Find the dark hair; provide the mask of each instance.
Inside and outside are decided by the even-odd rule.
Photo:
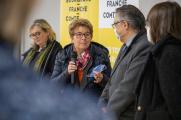
[[[69,34],[71,38],[72,38],[74,34],[74,30],[75,28],[80,26],[87,27],[89,30],[92,37],[93,33],[93,27],[89,20],[85,19],[76,19],[78,20],[74,20],[71,24],[70,22],[69,29]]]
[[[150,28],[150,34],[153,41],[155,43],[168,35],[170,35],[176,38],[181,39],[181,23],[180,25],[181,17],[181,8],[178,3],[174,2],[167,2],[169,1],[165,2],[159,3],[152,7],[149,13],[147,18],[148,24],[148,25]]]
[[[116,9],[116,13],[120,19],[123,19],[127,21],[132,28],[138,31],[145,31],[145,18],[143,14],[139,9],[132,5],[123,5],[123,6]]]

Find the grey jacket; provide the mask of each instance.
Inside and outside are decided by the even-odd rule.
[[[105,103],[110,111],[113,113],[116,118],[116,120],[132,120],[134,119],[135,109],[134,110],[135,102],[135,97],[134,92],[136,83],[139,75],[139,71],[141,67],[145,64],[145,57],[149,50],[150,46],[149,42],[147,40],[146,33],[138,33],[134,39],[133,40],[131,44],[127,49],[121,56],[119,60],[117,59],[114,66],[111,74],[111,78],[104,89],[99,102],[101,103]]]

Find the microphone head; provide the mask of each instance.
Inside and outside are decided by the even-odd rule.
[[[77,58],[77,53],[73,51],[71,54],[71,59],[72,59],[76,60]]]

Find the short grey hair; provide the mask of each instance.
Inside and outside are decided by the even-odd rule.
[[[145,18],[143,14],[139,9],[132,5],[124,5],[116,9],[116,14],[117,14],[119,19],[123,19],[127,21],[132,28],[138,31],[145,31],[145,24],[146,26],[145,22]]]

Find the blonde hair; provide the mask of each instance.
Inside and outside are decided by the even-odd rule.
[[[34,21],[29,30],[33,29],[33,27],[37,26],[41,28],[43,31],[48,32],[49,32],[49,40],[56,40],[56,35],[49,23],[45,20],[43,19],[38,19]]]

